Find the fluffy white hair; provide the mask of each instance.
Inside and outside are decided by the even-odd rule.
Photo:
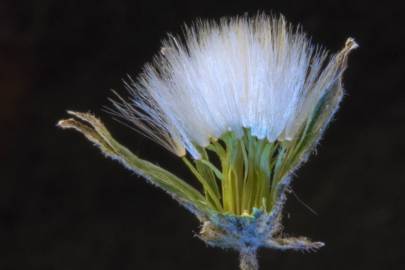
[[[201,158],[195,145],[205,147],[210,143],[210,139],[220,137],[224,132],[231,131],[241,135],[244,128],[250,128],[252,135],[262,139],[266,138],[271,142],[278,140],[290,140],[294,138],[303,122],[305,121],[320,99],[340,77],[343,71],[337,64],[336,55],[329,57],[327,52],[318,46],[313,45],[299,27],[295,28],[288,24],[282,16],[277,18],[262,14],[252,18],[248,16],[222,19],[218,22],[210,21],[197,21],[193,26],[184,28],[184,35],[180,37],[169,36],[163,43],[162,49],[152,62],[145,65],[143,72],[136,81],[130,81],[127,86],[131,93],[130,103],[121,99],[113,102],[117,114],[135,124],[144,134],[178,155],[182,156],[188,151],[195,159]]]

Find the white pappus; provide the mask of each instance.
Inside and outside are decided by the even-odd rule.
[[[260,14],[253,18],[246,17],[224,18],[217,22],[199,20],[191,27],[185,26],[183,37],[170,36],[163,43],[162,51],[154,58],[153,62],[145,65],[143,72],[136,81],[131,81],[126,85],[132,94],[129,103],[123,100],[113,101],[115,114],[135,124],[141,132],[177,155],[182,156],[188,151],[196,160],[201,156],[195,145],[206,147],[212,139],[219,138],[224,132],[231,131],[242,135],[242,128],[250,128],[252,135],[260,139],[267,138],[270,142],[293,139],[302,123],[307,119],[311,111],[321,98],[341,76],[344,68],[336,59],[336,54],[328,58],[328,52],[322,48],[313,44],[301,29],[292,27],[282,16],[278,18]],[[346,48],[347,52],[357,47],[353,39],[348,39]]]

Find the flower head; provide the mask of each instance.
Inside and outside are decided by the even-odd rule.
[[[112,113],[135,125],[139,131],[180,157],[201,185],[200,191],[164,169],[136,156],[116,141],[98,119],[89,114],[70,112],[76,119],[63,120],[58,124],[64,128],[73,128],[81,132],[109,157],[116,159],[170,194],[197,217],[202,223],[200,238],[210,245],[236,249],[241,253],[241,269],[257,269],[255,253],[259,247],[282,249],[312,250],[321,247],[323,243],[309,241],[306,237],[288,238],[283,236],[281,221],[283,207],[293,171],[305,160],[320,138],[326,126],[337,109],[343,95],[342,76],[347,64],[348,53],[358,46],[353,39],[349,38],[340,53],[330,55],[327,51],[313,44],[300,28],[294,28],[282,17],[276,18],[261,14],[251,18],[246,16],[220,20],[220,22],[198,21],[192,26],[184,28],[184,35],[180,37],[169,36],[163,43],[161,51],[151,63],[145,65],[143,72],[136,81],[130,80],[126,85],[131,94],[129,100],[119,97],[113,101]]]

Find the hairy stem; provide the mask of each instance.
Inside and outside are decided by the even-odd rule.
[[[259,269],[257,257],[257,250],[255,249],[245,249],[240,251],[240,269],[243,270],[257,270]]]

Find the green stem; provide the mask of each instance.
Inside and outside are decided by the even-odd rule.
[[[243,270],[257,270],[259,269],[257,257],[257,250],[254,248],[246,248],[248,249],[241,250],[240,253],[240,269]]]

